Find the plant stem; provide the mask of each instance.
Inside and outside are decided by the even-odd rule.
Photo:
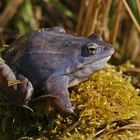
[[[131,10],[126,1],[127,0],[123,0],[123,3],[128,13],[134,24],[139,33],[140,33],[140,27],[138,23]]]
[[[116,15],[115,21],[113,22],[115,22],[113,26],[113,30],[111,36],[112,37],[111,40],[112,44],[114,44],[116,40],[119,27],[120,23],[121,16],[123,7],[123,5],[122,1],[119,1],[118,4],[118,5],[116,12],[115,16]]]

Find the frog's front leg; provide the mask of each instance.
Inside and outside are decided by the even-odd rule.
[[[26,105],[28,101],[31,97],[33,92],[33,87],[29,80],[23,76],[19,74],[16,75],[7,64],[2,61],[0,61],[0,89],[2,94],[11,104],[15,104],[20,106],[25,105]],[[21,81],[17,83],[15,81]],[[10,84],[8,83],[14,83],[12,84],[8,85]]]
[[[63,114],[72,114],[74,113],[72,109],[71,104],[69,97],[69,93],[67,88],[68,88],[69,77],[67,76],[56,76],[48,78],[45,82],[44,80],[43,86],[43,90],[45,94],[50,94],[48,95],[53,96],[57,98],[49,98],[51,105],[55,107],[57,110]]]

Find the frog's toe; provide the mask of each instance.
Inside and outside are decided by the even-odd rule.
[[[66,116],[74,114],[74,112],[72,108],[73,107],[66,107],[62,106],[58,105],[60,106],[55,106],[55,107],[61,114]]]
[[[65,95],[66,96],[59,96],[55,99],[50,100],[50,102],[54,107],[55,108],[63,115],[67,115],[75,113],[74,112],[71,105],[70,101],[69,96]]]
[[[74,112],[72,108],[73,107],[67,107],[65,110],[66,113],[69,114],[74,114]]]

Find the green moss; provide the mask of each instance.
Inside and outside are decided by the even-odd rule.
[[[6,140],[7,139],[16,139],[22,137],[27,137],[27,139],[34,139],[39,140],[53,139],[62,137],[63,139],[76,140],[78,139],[81,140],[89,138],[91,139],[95,139],[98,137],[106,139],[113,139],[115,140],[120,138],[125,139],[132,138],[136,138],[140,137],[140,126],[138,125],[140,122],[140,103],[139,90],[134,88],[131,84],[131,77],[124,77],[121,72],[117,72],[113,66],[108,65],[105,69],[98,72],[94,74],[86,81],[70,89],[69,90],[72,103],[75,108],[75,112],[79,115],[79,119],[71,117],[67,118],[62,117],[54,111],[52,110],[49,111],[45,104],[41,105],[44,113],[37,111],[32,113],[24,109],[20,109],[16,107],[12,106],[4,106],[0,107],[0,123],[1,121],[0,130],[0,139]],[[1,103],[3,100],[1,97]],[[42,115],[46,113],[48,115]]]

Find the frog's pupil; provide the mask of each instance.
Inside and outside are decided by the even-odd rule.
[[[97,48],[93,47],[88,47],[87,50],[89,53],[95,53],[97,50]]]
[[[89,48],[89,51],[95,51],[97,49],[95,48]]]

